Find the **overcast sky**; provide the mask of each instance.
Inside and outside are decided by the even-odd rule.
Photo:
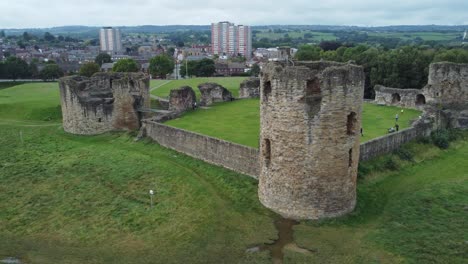
[[[207,0],[203,1],[195,0],[189,1],[185,0],[47,0],[43,1],[33,0],[0,0],[0,28],[26,28],[49,27],[69,25],[104,26],[165,25],[184,24],[205,25],[215,22],[228,20],[237,24],[258,25],[286,24],[329,25],[352,25],[365,26],[434,24],[447,25],[468,25],[468,0],[384,0],[235,0]]]

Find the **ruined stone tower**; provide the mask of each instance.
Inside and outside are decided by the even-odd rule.
[[[149,89],[149,78],[145,75],[141,73],[97,73],[90,78],[79,76],[62,77],[59,81],[64,130],[69,133],[87,135],[98,134],[114,130],[135,130],[139,128],[141,116],[138,110],[142,108],[149,108],[150,104]]]
[[[288,66],[283,63],[271,63],[265,66],[261,75],[261,111],[260,156],[259,199],[267,207],[287,218],[300,219],[317,219],[342,215],[353,210],[356,202],[356,181],[359,156],[359,145],[364,87],[364,73],[362,68],[354,65],[329,62],[295,62],[295,66]]]

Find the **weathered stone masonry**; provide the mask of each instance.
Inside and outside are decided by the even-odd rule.
[[[64,77],[59,80],[64,131],[74,134],[90,135],[103,133],[114,130],[137,130],[140,126],[141,114],[137,109],[144,108],[149,108],[150,104],[149,93],[149,78],[145,75],[141,73],[98,73],[90,78],[79,76]]]
[[[244,80],[240,85],[239,92],[239,98],[259,98],[260,94],[260,78],[255,77]]]
[[[278,63],[269,63],[261,72],[261,117],[259,197],[261,202],[267,207],[288,218],[301,219],[316,219],[342,215],[353,210],[356,202],[356,181],[359,156],[359,144],[364,86],[364,73],[362,68],[358,66],[329,62],[295,62],[295,66],[288,66]]]
[[[375,101],[377,104],[392,105],[411,108],[422,109],[436,120],[436,127],[464,128],[468,128],[468,64],[461,64],[444,62],[430,64],[429,71],[428,83],[423,89],[402,89],[385,87],[378,85],[374,88],[376,93]]]

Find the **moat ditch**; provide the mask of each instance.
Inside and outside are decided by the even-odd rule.
[[[278,232],[278,238],[272,243],[265,243],[260,245],[256,245],[248,248],[247,252],[251,253],[263,251],[269,251],[273,261],[272,264],[279,264],[283,263],[284,253],[284,249],[287,249],[296,252],[304,254],[312,254],[316,251],[308,249],[299,247],[294,241],[294,233],[293,226],[299,224],[299,222],[295,220],[282,218],[277,218],[274,222],[275,227]]]

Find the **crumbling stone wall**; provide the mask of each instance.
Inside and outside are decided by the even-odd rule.
[[[285,217],[297,219],[317,219],[342,215],[353,210],[356,202],[356,182],[360,148],[359,144],[364,87],[364,73],[362,67],[353,65],[329,62],[295,62],[295,66],[287,66],[282,63],[268,63],[261,72],[261,115],[260,155],[259,198],[264,205]]]
[[[424,94],[423,90],[417,89],[406,89],[392,88],[379,85],[374,86],[375,94],[375,101],[377,104],[388,105],[392,105],[407,108],[412,108],[419,109],[423,107],[426,103],[426,97]]]
[[[187,86],[184,86],[177,89],[174,89],[170,91],[169,100],[169,111],[182,112],[192,108],[196,100],[196,98],[195,93],[191,87]]]
[[[239,98],[259,98],[260,94],[259,90],[260,88],[260,78],[256,77],[255,77],[244,80],[240,85],[239,94]]]
[[[439,127],[462,128],[468,128],[468,64],[461,64],[445,62],[431,64],[429,70],[428,84],[422,89],[403,89],[389,88],[378,85],[374,88],[376,93],[375,102],[379,104],[394,105],[410,108],[423,109],[435,118]]]
[[[197,86],[200,91],[201,95],[200,106],[208,106],[216,102],[232,101],[233,97],[231,93],[231,92],[224,87],[218,84],[214,83],[204,83]]]
[[[145,75],[141,73],[98,73],[90,78],[79,76],[62,77],[59,81],[64,130],[70,133],[87,135],[98,134],[114,130],[137,130],[140,126],[140,114],[137,109],[150,107],[149,86],[149,78]]]
[[[430,103],[446,105],[465,105],[468,101],[468,64],[462,64],[443,62],[441,63],[434,63],[430,65],[428,81],[427,86],[423,88],[425,94],[427,98],[427,102]]]

